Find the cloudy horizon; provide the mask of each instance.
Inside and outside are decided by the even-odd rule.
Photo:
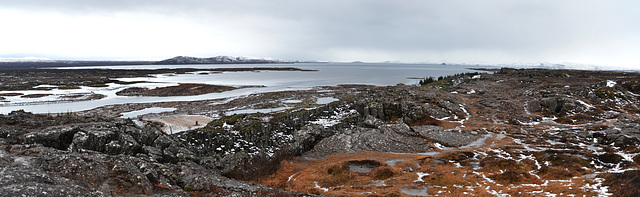
[[[5,30],[0,32],[0,58],[34,57],[54,59],[113,60],[159,60],[181,55],[203,57],[222,55],[307,61],[426,62],[434,63],[443,62],[474,64],[505,64],[566,63],[607,66],[624,69],[637,69],[640,65],[640,57],[635,54],[640,50],[640,14],[635,11],[640,2],[624,1],[569,0],[565,1],[510,1],[504,0],[474,1],[402,1],[364,0],[342,1],[299,1],[287,0],[265,1],[216,1],[124,0],[102,1],[66,0],[0,0],[0,22]]]

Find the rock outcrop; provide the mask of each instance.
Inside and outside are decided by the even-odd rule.
[[[48,116],[15,111],[7,115],[0,115],[0,164],[2,168],[0,175],[0,193],[12,196],[96,196],[131,195],[190,196],[189,191],[198,191],[214,195],[221,194],[266,192],[287,193],[279,190],[241,182],[223,177],[218,169],[210,165],[206,165],[208,161],[199,157],[174,137],[161,132],[158,128],[151,126],[140,128],[128,120],[93,117],[80,117],[72,115]]]

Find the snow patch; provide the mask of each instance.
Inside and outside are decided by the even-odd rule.
[[[290,182],[292,179],[297,173],[292,174],[290,177],[289,176],[287,182]]]
[[[592,184],[586,183],[581,189],[593,191],[597,192],[599,197],[610,196],[614,195],[612,194],[614,193],[608,193],[608,186],[603,186],[602,183],[605,180],[602,178],[595,178],[594,181],[596,183]]]
[[[330,191],[329,190],[328,188],[324,188],[320,186],[319,185],[317,181],[315,183],[314,181],[315,187],[313,187],[321,190],[322,190],[326,192]]]
[[[439,149],[443,150],[446,148],[444,146],[439,143],[434,143],[434,146]]]
[[[320,97],[322,98],[317,98],[316,103],[316,104],[325,105],[323,104],[328,104],[335,101],[336,101],[340,100],[332,97]]]
[[[428,173],[422,172],[418,172],[416,173],[418,177],[417,180],[413,181],[416,182],[424,182],[426,181],[422,180],[423,177],[431,175]]]
[[[333,115],[332,115],[328,117],[319,118],[315,121],[311,121],[310,123],[324,126],[325,128],[333,126],[339,123],[343,119],[350,116],[354,115],[358,113],[357,111],[353,109],[349,110],[345,110],[345,109],[340,108],[333,111]]]

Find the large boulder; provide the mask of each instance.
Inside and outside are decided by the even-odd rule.
[[[577,112],[581,112],[585,110],[585,106],[576,100],[571,98],[565,97],[551,97],[553,98],[548,98],[540,100],[536,102],[530,102],[528,106],[528,110],[534,112],[549,112],[553,114],[563,114]]]

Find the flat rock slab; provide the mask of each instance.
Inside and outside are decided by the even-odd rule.
[[[428,126],[415,126],[411,128],[419,135],[433,140],[437,142],[446,146],[460,147],[463,146],[468,145],[477,140],[479,136],[468,133],[464,133],[455,131],[445,131],[442,127],[436,126],[432,126],[426,125]]]
[[[356,128],[352,130],[323,139],[314,147],[314,151],[307,153],[307,157],[318,158],[334,154],[351,152],[364,151],[389,152],[398,153],[420,153],[432,151],[427,141],[417,135],[413,135],[409,127],[405,124],[391,124],[389,125],[382,125],[379,129],[361,128]]]

